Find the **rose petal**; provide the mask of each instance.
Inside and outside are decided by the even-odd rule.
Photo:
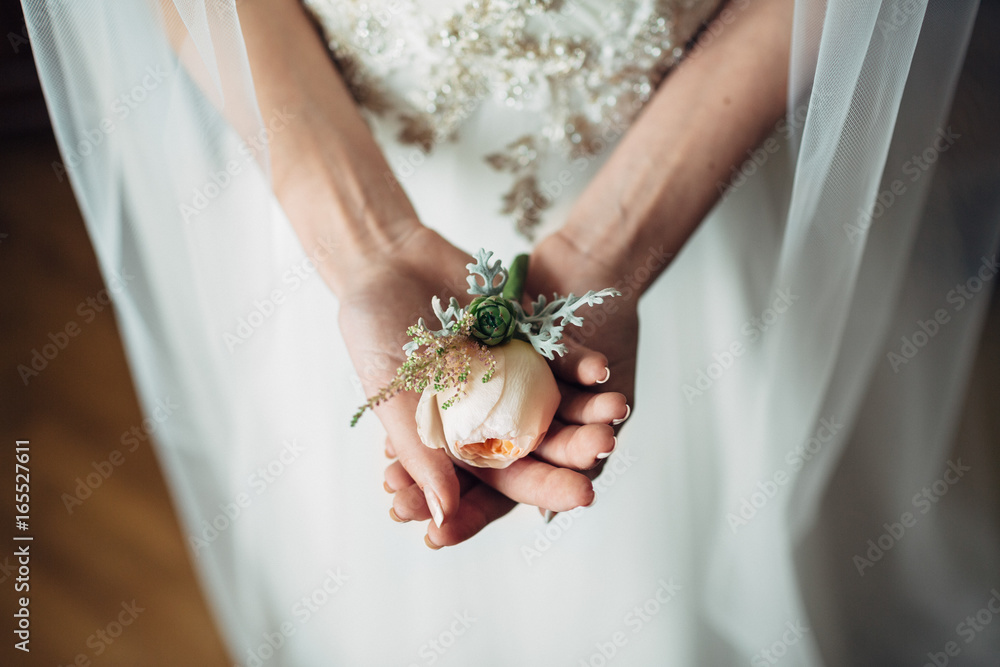
[[[545,360],[527,342],[515,340],[492,349],[496,364],[494,375],[488,383],[481,382],[487,367],[474,357],[465,394],[445,411],[439,407],[458,393],[454,389],[437,394],[429,386],[422,395],[417,410],[418,433],[426,446],[438,448],[445,447],[452,457],[479,467],[504,468],[533,451],[547,431],[560,401],[560,396],[556,382]],[[481,443],[491,439],[510,441],[517,454],[496,453]]]

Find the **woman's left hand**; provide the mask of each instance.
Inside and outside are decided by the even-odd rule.
[[[592,484],[580,485],[581,471],[588,477],[613,450],[617,442],[614,429],[629,413],[626,394],[613,390],[619,385],[631,392],[631,379],[634,375],[634,344],[630,362],[628,353],[620,354],[621,360],[612,362],[602,353],[568,338],[569,353],[550,364],[557,379],[561,400],[555,419],[544,440],[532,454],[503,469],[478,468],[456,463],[461,493],[461,502],[457,514],[442,526],[428,525],[428,546],[440,547],[457,544],[473,536],[491,522],[507,513],[519,502],[536,506],[544,510],[563,511],[590,504],[593,499]],[[430,519],[430,512],[422,494],[404,465],[397,460],[386,469],[386,489],[395,494],[393,505],[394,519],[405,521]],[[538,247],[542,254],[532,257],[527,294],[557,291],[568,294],[570,283],[556,284],[543,280],[545,275],[569,275],[549,263],[558,255],[555,245],[543,243]],[[634,339],[634,326],[627,325],[628,330],[615,332],[614,327],[597,327],[605,333],[598,341],[604,343],[611,339]],[[608,377],[616,378],[614,367],[618,367],[616,384],[611,385]],[[386,450],[394,454],[397,449],[390,441]],[[626,322],[629,318],[623,317],[616,322]]]

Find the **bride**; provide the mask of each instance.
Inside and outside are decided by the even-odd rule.
[[[202,582],[234,662],[244,665],[950,664],[986,664],[1000,652],[997,507],[982,501],[997,472],[980,438],[956,436],[959,413],[997,264],[997,183],[981,151],[996,144],[976,98],[986,78],[969,43],[979,3],[964,1],[677,0],[606,3],[597,0],[263,1],[68,3],[23,0],[56,133],[103,270],[137,276],[115,303],[138,390],[147,407],[169,395],[180,405],[156,443]],[[351,430],[350,414],[395,374],[406,328],[424,315],[431,295],[464,298],[465,265],[480,246],[506,259],[531,250],[526,295],[617,287],[623,295],[587,313],[587,324],[572,333],[570,354],[552,364],[563,394],[556,424],[536,454],[504,470],[465,470],[419,442],[413,417],[417,396],[399,395]]]

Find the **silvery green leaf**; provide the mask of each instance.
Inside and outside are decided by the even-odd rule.
[[[564,355],[567,349],[565,345],[560,342],[565,325],[582,326],[583,318],[575,314],[576,310],[584,305],[592,306],[603,303],[605,297],[621,296],[619,292],[611,287],[598,291],[589,291],[581,297],[575,297],[572,293],[564,298],[554,294],[551,303],[542,294],[533,302],[531,315],[527,314],[519,304],[513,303],[518,322],[518,330],[525,335],[536,351],[551,360],[555,354]]]
[[[509,274],[499,259],[490,264],[490,259],[494,253],[481,248],[474,257],[477,262],[466,264],[470,274],[466,279],[470,287],[467,293],[477,296],[488,296],[501,295]],[[477,275],[481,277],[483,281],[482,286],[477,279]],[[497,276],[501,277],[499,283],[495,284]]]
[[[449,301],[449,307],[445,310],[441,310],[441,300],[436,296],[432,298],[432,307],[443,328],[439,331],[435,332],[435,335],[442,336],[451,333],[451,326],[460,319],[463,313],[463,309],[455,297],[452,297]]]
[[[417,327],[430,333],[434,336],[440,338],[451,334],[453,325],[460,320],[465,311],[455,297],[450,298],[448,309],[442,309],[440,297],[434,296],[432,300],[432,308],[441,325],[440,329],[431,329],[422,317],[418,320]],[[410,356],[418,350],[420,346],[415,340],[404,344],[403,349],[407,356]]]

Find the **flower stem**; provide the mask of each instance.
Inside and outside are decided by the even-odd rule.
[[[502,295],[505,298],[515,302],[520,302],[524,288],[524,284],[527,273],[529,258],[528,254],[518,254],[511,263],[508,272],[508,279],[505,284]]]

